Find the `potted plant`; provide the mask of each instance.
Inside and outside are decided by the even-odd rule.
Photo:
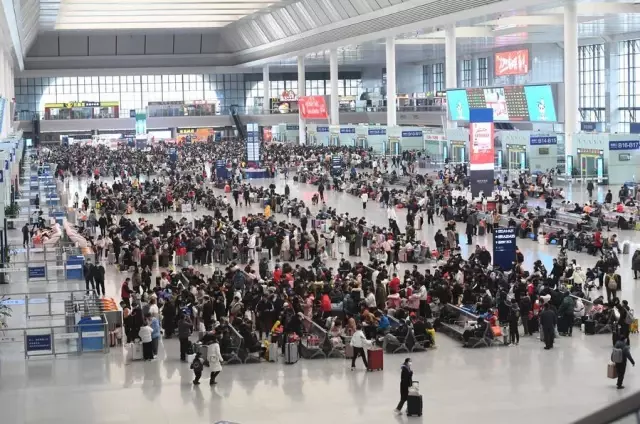
[[[8,306],[6,301],[10,300],[11,299],[3,295],[0,299],[0,329],[4,329],[7,328],[7,319],[12,316],[12,309]]]
[[[14,202],[5,207],[5,218],[17,218],[19,214],[21,209],[19,204],[15,202]],[[7,224],[7,228],[10,229],[15,229],[14,222],[10,220]]]

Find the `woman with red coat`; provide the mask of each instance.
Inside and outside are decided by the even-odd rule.
[[[602,250],[603,243],[602,242],[602,236],[600,231],[596,230],[594,234],[594,238],[593,245],[595,247],[596,251],[600,251],[601,255],[603,253]]]

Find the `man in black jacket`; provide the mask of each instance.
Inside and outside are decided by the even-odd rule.
[[[555,335],[555,329],[557,322],[557,317],[555,312],[550,307],[549,303],[544,303],[543,311],[540,315],[540,324],[544,339],[545,345],[544,349],[548,350],[554,347],[553,346]]]

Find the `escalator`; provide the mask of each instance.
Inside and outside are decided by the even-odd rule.
[[[247,131],[245,125],[243,125],[239,117],[238,110],[238,106],[233,104],[230,108],[231,115],[238,132],[238,134],[241,139],[241,140],[246,141],[247,139]]]
[[[597,411],[586,417],[574,422],[574,424],[640,424],[640,393],[636,393],[632,395],[609,405],[602,409]]]

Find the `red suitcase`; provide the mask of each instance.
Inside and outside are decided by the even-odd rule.
[[[367,351],[368,359],[368,371],[379,371],[383,370],[383,349],[379,348],[375,349],[369,350]]]

